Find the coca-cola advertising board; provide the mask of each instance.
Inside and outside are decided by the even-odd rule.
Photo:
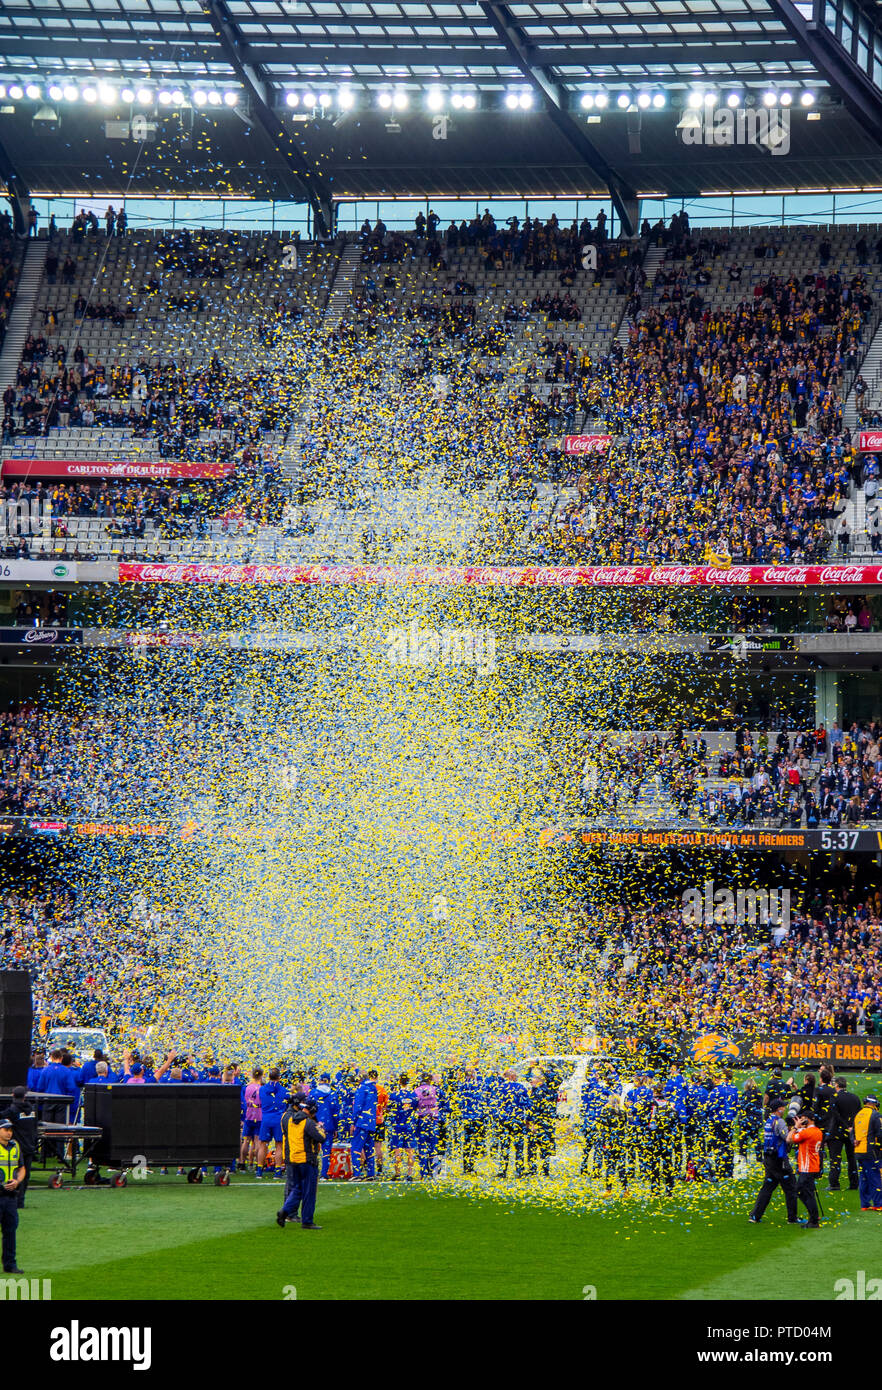
[[[564,437],[564,454],[571,455],[601,453],[607,450],[611,442],[611,434],[587,434],[585,435],[568,435]]]
[[[858,436],[858,452],[882,452],[882,430],[861,431]]]
[[[652,587],[717,586],[740,587],[873,587],[882,585],[882,565],[834,565],[733,566],[727,569],[704,566],[534,566],[512,567],[482,566],[465,567],[354,565],[275,565],[119,563],[120,582],[179,584],[230,584],[419,585],[497,587]]]

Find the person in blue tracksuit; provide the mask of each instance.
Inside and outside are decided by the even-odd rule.
[[[500,1142],[499,1125],[499,1117],[501,1110],[501,1104],[502,1088],[504,1083],[501,1073],[494,1072],[487,1075],[484,1079],[483,1086],[488,1126],[488,1138],[491,1150],[498,1150]]]
[[[330,1083],[330,1074],[322,1073],[317,1084],[312,1088],[309,1098],[316,1102],[316,1120],[324,1129],[325,1137],[322,1142],[321,1177],[327,1179],[329,1168],[331,1148],[339,1125],[339,1098]]]
[[[652,1086],[647,1083],[647,1073],[637,1072],[635,1078],[635,1082],[627,1096],[627,1103],[632,1110],[643,1116],[647,1115],[652,1104],[653,1096]]]
[[[449,1092],[442,1082],[441,1075],[435,1074],[432,1079],[436,1089],[438,1108],[437,1138],[433,1163],[433,1172],[438,1170],[443,1159],[448,1154],[451,1141],[452,1129],[452,1105]]]
[[[458,1098],[460,1118],[462,1126],[462,1151],[463,1173],[474,1173],[475,1158],[486,1142],[487,1109],[485,1092],[476,1070],[468,1068],[460,1085]]]
[[[504,1074],[500,1095],[500,1105],[497,1126],[500,1165],[497,1177],[507,1178],[510,1152],[514,1152],[515,1170],[516,1176],[524,1176],[524,1146],[531,1113],[531,1100],[528,1089],[518,1078],[514,1070],[508,1070]]]
[[[670,1075],[664,1083],[663,1094],[676,1106],[677,1098],[686,1090],[687,1082],[679,1067],[675,1065],[671,1069]]]
[[[706,1120],[706,1108],[709,1092],[698,1075],[694,1075],[685,1092],[684,1103],[686,1114],[684,1125],[684,1134],[687,1162],[691,1161],[700,1172],[703,1167],[704,1157],[704,1128]]]
[[[83,1073],[72,1053],[66,1052],[64,1056],[64,1061],[71,1075],[74,1086],[75,1094],[71,1109],[71,1121],[75,1123],[79,1120],[83,1080]]]
[[[351,1148],[353,1180],[373,1179],[375,1175],[375,1136],[377,1124],[378,1074],[375,1069],[363,1075],[352,1101],[352,1129]],[[364,1160],[365,1172],[360,1171]]]
[[[47,1102],[44,1111],[44,1118],[50,1118],[45,1112],[47,1106],[54,1106],[60,1120],[66,1120],[72,1103],[78,1097],[77,1089],[71,1070],[65,1063],[63,1049],[54,1049],[50,1054],[50,1059],[38,1077],[36,1090],[44,1094],[59,1097],[58,1102]]]
[[[387,1110],[389,1141],[389,1150],[393,1157],[394,1168],[392,1175],[393,1182],[400,1179],[401,1158],[403,1153],[407,1164],[407,1181],[412,1181],[417,1146],[416,1129],[416,1097],[407,1074],[401,1074],[397,1085],[390,1093]]]
[[[49,1060],[37,1079],[36,1091],[57,1099],[42,1101],[41,1117],[44,1121],[61,1124],[73,1121],[79,1101],[79,1093],[72,1070],[64,1062],[65,1054],[61,1048],[52,1049]],[[55,1157],[64,1160],[64,1144],[59,1141],[47,1143],[47,1152],[54,1150]]]
[[[682,1169],[682,1164],[684,1129],[683,1105],[687,1087],[687,1082],[678,1065],[673,1065],[663,1087],[663,1097],[670,1103],[672,1110],[670,1121],[670,1134],[672,1161],[675,1172],[679,1174]]]
[[[689,1097],[689,1087],[684,1077],[684,1084],[672,1094],[672,1099],[677,1125],[677,1146],[676,1150],[678,1157],[676,1167],[681,1168],[683,1157],[688,1154],[687,1134],[693,1111],[693,1104]]]
[[[97,1074],[97,1066],[100,1061],[105,1060],[101,1049],[95,1049],[92,1058],[86,1060],[80,1070],[78,1080],[78,1084],[82,1086],[93,1080]]]
[[[739,1100],[738,1089],[732,1084],[732,1071],[725,1071],[722,1079],[710,1091],[707,1104],[708,1140],[708,1154],[710,1171],[714,1177],[732,1177],[734,1173],[734,1129]]]
[[[27,1091],[34,1092],[38,1090],[38,1085],[41,1074],[46,1065],[46,1055],[44,1051],[37,1050],[32,1054],[32,1061],[27,1073],[26,1084]]]
[[[338,1099],[339,1118],[338,1123],[338,1136],[341,1140],[350,1141],[352,1128],[352,1106],[357,1084],[352,1073],[348,1071],[341,1071],[336,1074],[334,1086]]]
[[[281,1162],[283,1138],[281,1119],[287,1105],[287,1090],[281,1082],[279,1069],[275,1068],[269,1072],[269,1080],[259,1088],[259,1096],[261,1111],[261,1119],[258,1137],[258,1154],[255,1178],[262,1178],[269,1141],[275,1140],[276,1172],[278,1177],[284,1177],[284,1167]]]
[[[649,1117],[653,1101],[652,1085],[648,1084],[649,1073],[637,1072],[634,1084],[626,1099],[625,1106],[628,1122],[626,1132],[626,1162],[629,1180],[634,1178],[638,1163],[643,1173],[650,1168],[648,1147],[649,1133]]]
[[[609,1089],[603,1085],[595,1070],[591,1070],[583,1087],[580,1110],[580,1123],[583,1139],[583,1152],[579,1173],[583,1175],[588,1172],[589,1160],[593,1155],[596,1167],[601,1165],[601,1151],[598,1124],[599,1116],[610,1095]]]
[[[537,1067],[532,1070],[529,1080],[531,1107],[527,1146],[527,1172],[535,1175],[540,1169],[543,1176],[550,1177],[550,1159],[556,1148],[556,1126],[559,1086],[555,1073],[551,1069],[547,1072]]]

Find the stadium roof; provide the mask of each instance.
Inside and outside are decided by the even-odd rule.
[[[649,80],[687,86],[696,76],[766,84],[774,76],[797,82],[817,82],[817,73],[766,0],[567,0],[534,0],[507,5],[532,61],[572,91],[605,80],[615,84]],[[375,0],[230,0],[224,8],[240,37],[243,57],[280,83],[309,76],[338,80],[345,76],[371,86],[387,81],[470,80],[498,86],[521,76],[481,3],[386,3]],[[15,71],[86,73],[188,78],[230,78],[234,75],[206,8],[199,0],[16,0],[0,9],[0,50]]]
[[[6,92],[0,92],[0,139],[24,183],[41,192],[252,193],[260,197],[532,196],[665,194],[675,197],[708,193],[882,188],[882,49],[880,0],[531,0],[527,3],[342,0],[14,0],[0,8],[0,37]],[[790,104],[789,153],[776,159],[762,146],[684,146],[679,119],[690,98],[762,109],[765,93]],[[107,118],[127,119],[121,94],[131,86],[158,135],[132,177],[135,149],[105,131]],[[437,110],[449,113],[443,139],[434,134],[425,98],[434,86]],[[76,93],[51,102],[57,122],[33,120],[49,91]],[[113,112],[87,96],[90,82],[109,89]]]

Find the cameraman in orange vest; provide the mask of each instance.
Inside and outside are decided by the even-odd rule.
[[[823,1132],[818,1126],[810,1107],[803,1107],[788,1134],[788,1142],[797,1146],[797,1198],[805,1206],[808,1219],[804,1224],[810,1229],[817,1229],[821,1223],[816,1191],[816,1182],[820,1173]]]

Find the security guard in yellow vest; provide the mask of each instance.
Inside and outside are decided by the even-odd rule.
[[[321,1229],[314,1221],[321,1147],[325,1137],[324,1127],[316,1122],[317,1102],[311,1097],[299,1097],[299,1103],[292,1106],[286,1114],[284,1133],[284,1154],[287,1166],[288,1190],[282,1209],[276,1215],[277,1224],[283,1228],[289,1218],[300,1221],[301,1229]]]
[[[855,1157],[858,1164],[861,1211],[882,1211],[882,1178],[879,1173],[882,1162],[882,1120],[879,1115],[877,1097],[868,1094],[861,1109],[855,1116],[853,1123]]]
[[[13,1128],[10,1119],[1,1119],[0,1124],[0,1228],[2,1232],[2,1264],[5,1273],[21,1273],[16,1264],[16,1233],[19,1217],[16,1193],[27,1173],[18,1143],[13,1139]]]

